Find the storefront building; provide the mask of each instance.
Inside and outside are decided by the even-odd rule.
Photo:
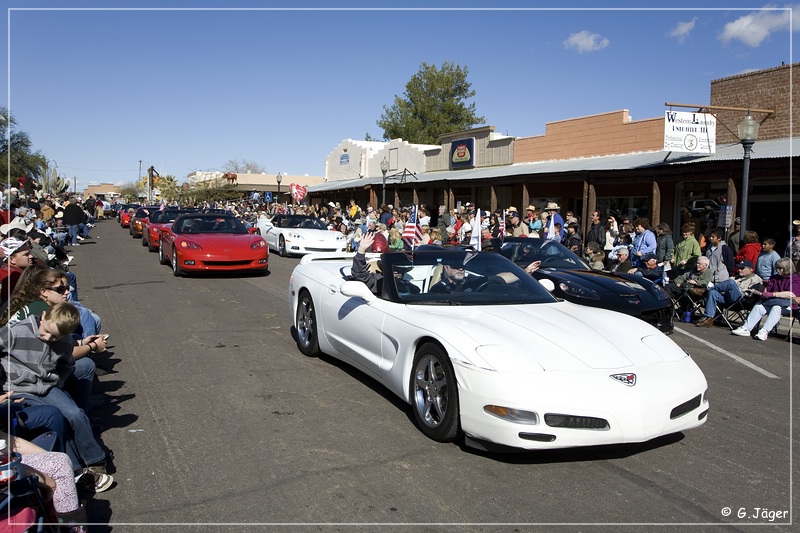
[[[413,145],[397,140],[371,147],[362,167],[364,174],[340,173],[336,179],[308,188],[312,203],[355,199],[361,205],[380,205],[384,180],[378,163],[390,157],[390,146],[403,144],[414,148],[397,152],[385,180],[387,202],[397,206],[417,204],[457,206],[469,201],[484,209],[503,209],[509,206],[543,205],[547,201],[559,202],[563,211],[572,210],[585,226],[593,209],[621,216],[647,216],[653,225],[665,221],[675,230],[681,223],[681,208],[701,204],[706,200],[733,206],[733,217],[741,212],[743,149],[735,132],[747,109],[769,109],[774,113],[753,113],[753,118],[762,123],[752,152],[749,176],[748,228],[757,231],[761,237],[775,237],[781,248],[788,238],[791,221],[800,211],[800,195],[790,188],[797,171],[791,124],[800,122],[800,111],[791,107],[791,87],[800,87],[798,63],[714,80],[710,84],[710,103],[690,102],[711,109],[717,120],[716,154],[673,153],[664,151],[664,117],[633,121],[625,110],[547,123],[544,135],[518,138],[497,135],[491,125],[442,136],[441,146]],[[326,163],[326,171],[330,166],[334,151]],[[686,107],[680,111],[700,111]]]

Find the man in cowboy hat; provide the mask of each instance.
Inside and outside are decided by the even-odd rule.
[[[19,216],[17,216],[10,223],[0,226],[0,232],[3,236],[7,236],[9,232],[13,229],[20,229],[27,233],[33,229],[33,223],[28,223],[26,220]]]
[[[559,213],[560,207],[556,202],[548,202],[544,210],[548,213],[547,229],[545,235],[548,240],[557,240],[559,243],[563,236],[565,224],[563,219]],[[562,231],[556,234],[555,229],[555,224],[561,224]]]

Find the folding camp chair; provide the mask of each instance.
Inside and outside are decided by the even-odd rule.
[[[678,297],[673,299],[674,311],[679,320],[682,319],[685,312],[689,310],[693,319],[696,314],[702,314],[704,310],[706,297],[704,295],[694,294],[690,289],[688,289],[683,291]]]
[[[738,322],[737,327],[744,324],[748,314],[755,304],[759,301],[759,297],[742,296],[742,297],[731,303],[720,302],[716,307],[716,311],[718,315],[730,330],[736,329],[732,322]]]

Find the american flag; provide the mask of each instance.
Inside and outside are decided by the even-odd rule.
[[[505,237],[506,231],[506,210],[503,210],[502,215],[500,218],[499,225],[499,233],[501,240]]]
[[[422,239],[422,232],[418,214],[418,206],[414,205],[411,215],[408,221],[405,225],[402,235],[402,240],[411,248]]]

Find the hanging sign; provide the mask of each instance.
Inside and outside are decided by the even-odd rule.
[[[716,143],[716,117],[707,113],[685,112],[665,111],[664,151],[692,153],[700,153],[711,154],[715,153]]]

